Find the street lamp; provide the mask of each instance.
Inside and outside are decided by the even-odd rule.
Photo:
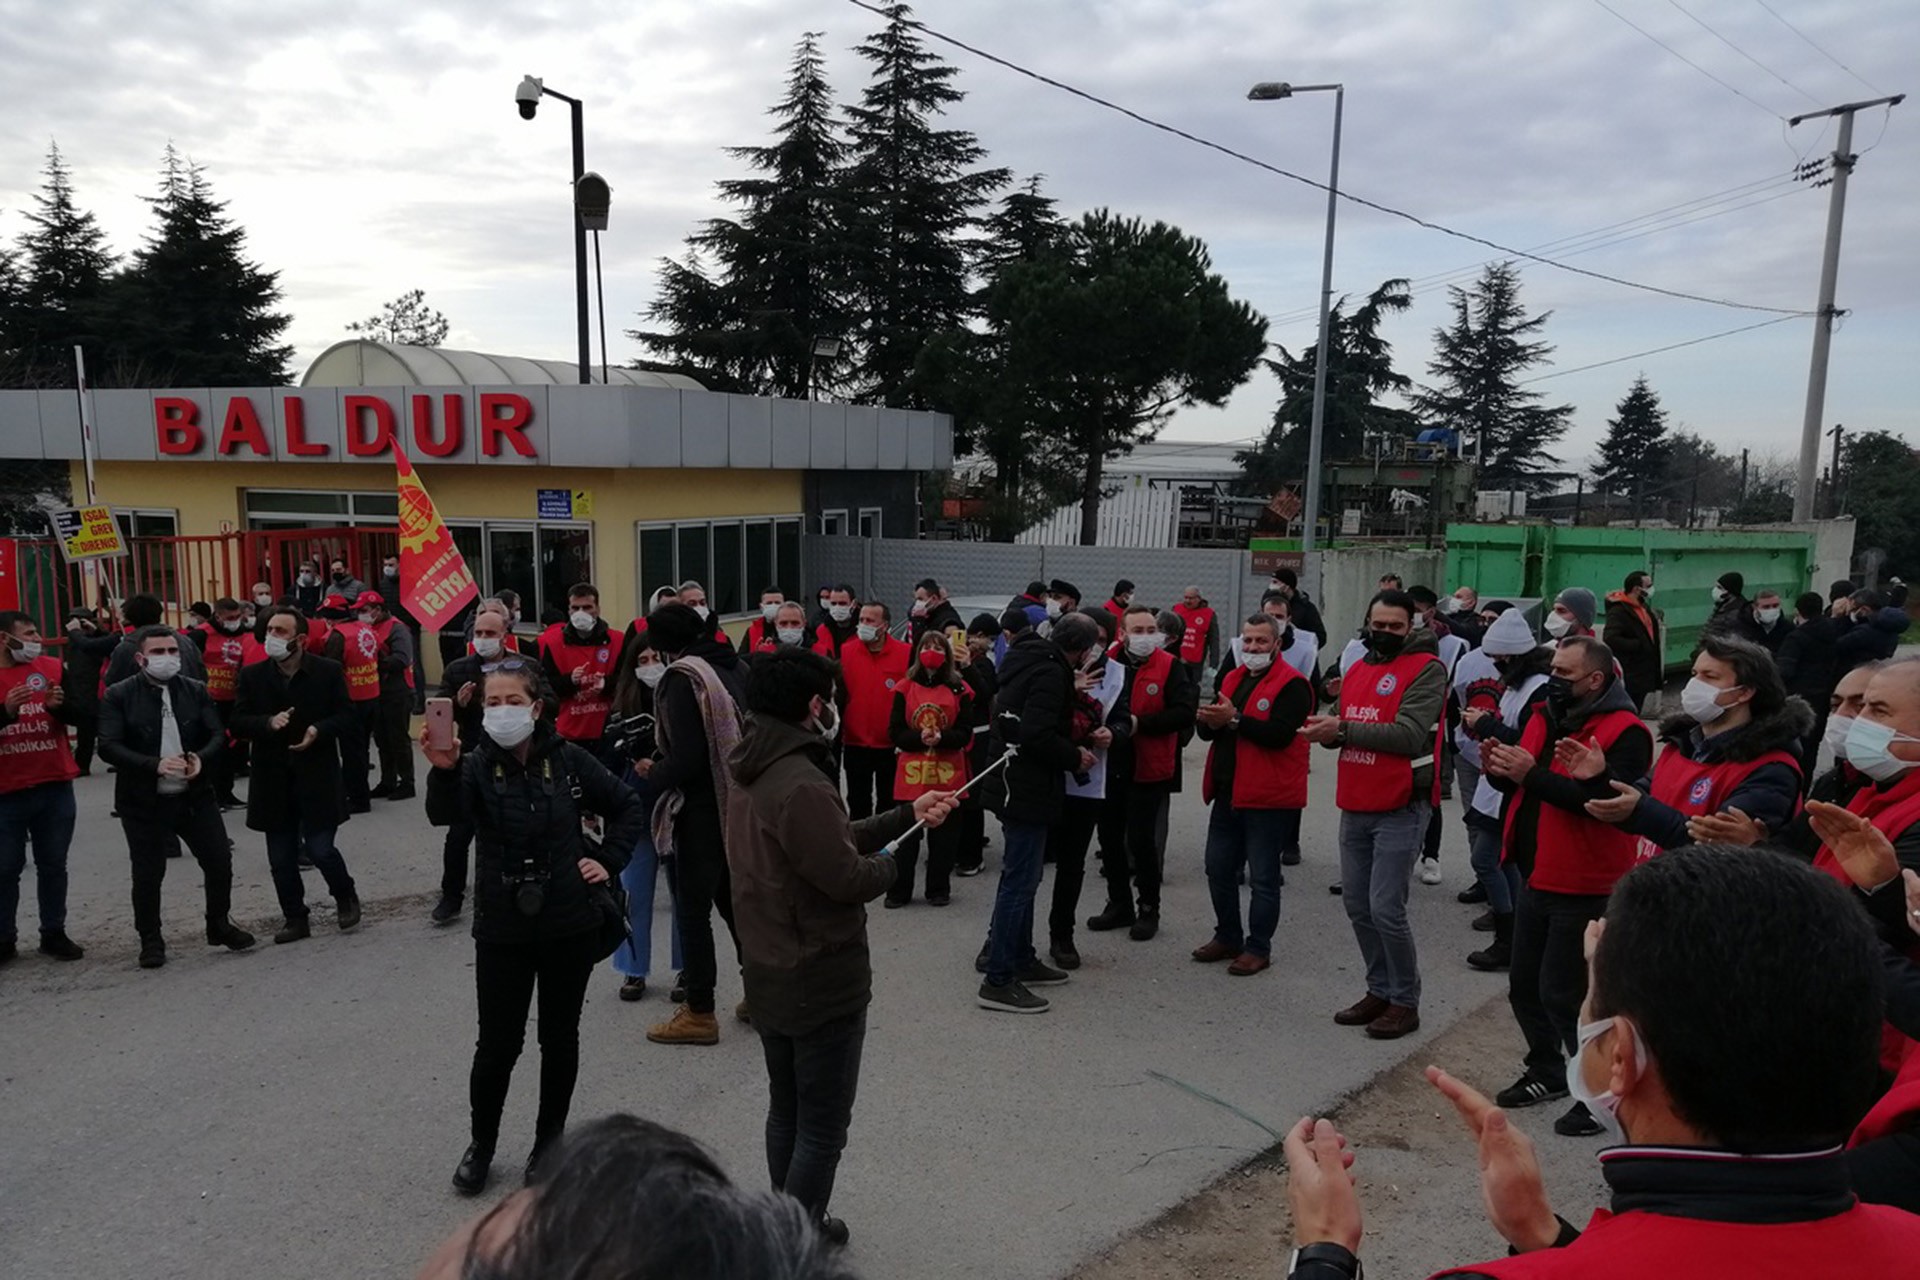
[[[842,342],[836,337],[820,335],[814,337],[810,350],[808,366],[808,400],[817,399],[814,370],[816,362],[820,360],[833,361],[839,358]]]
[[[519,83],[515,95],[520,117],[534,120],[541,96],[551,96],[569,104],[571,116],[572,174],[575,192],[574,238],[579,379],[582,384],[591,383],[591,364],[586,242],[586,213],[583,201],[582,182],[587,175],[584,166],[583,105],[581,100],[548,88],[539,77],[528,75]],[[605,224],[606,202],[603,198],[599,208],[601,226]],[[607,185],[601,180],[598,187],[604,192]]]
[[[1325,405],[1330,326],[1333,258],[1344,86],[1340,84],[1294,85],[1284,82],[1260,82],[1247,93],[1248,100],[1265,101],[1288,99],[1302,92],[1332,91],[1335,96],[1330,173],[1327,189],[1328,193],[1319,328],[1310,429],[1302,544],[1303,565],[1313,589],[1319,588],[1317,563],[1310,558],[1314,550],[1321,499]]]

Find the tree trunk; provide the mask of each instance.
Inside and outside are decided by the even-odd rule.
[[[1097,546],[1099,512],[1101,501],[1104,461],[1104,451],[1097,445],[1090,450],[1082,487],[1081,511],[1080,546]]]

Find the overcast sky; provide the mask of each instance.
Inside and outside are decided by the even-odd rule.
[[[566,114],[550,101],[531,124],[517,118],[511,93],[525,72],[586,100],[587,159],[615,188],[604,270],[613,360],[638,354],[621,332],[651,300],[656,265],[700,218],[721,212],[712,183],[737,171],[721,147],[762,141],[798,34],[821,31],[840,99],[857,98],[866,66],[850,51],[880,20],[844,0],[653,0],[645,5],[433,3],[0,0],[0,56],[12,80],[0,154],[0,238],[17,236],[49,141],[59,142],[80,194],[124,253],[144,234],[159,153],[170,139],[207,170],[263,265],[280,271],[299,367],[398,292],[418,286],[453,322],[450,346],[571,359],[574,347]],[[1775,180],[1835,144],[1819,120],[1788,131],[1781,116],[1878,95],[1752,0],[1607,0],[1608,4],[1731,87],[1681,62],[1593,0],[1293,0],[921,0],[920,19],[981,48],[1284,168],[1325,178],[1332,95],[1250,104],[1242,95],[1256,79],[1347,84],[1342,189],[1511,246],[1531,248],[1711,196],[1638,237],[1568,258],[1580,266],[1650,284],[1765,307],[1810,308],[1815,300],[1828,192]],[[952,116],[1016,174],[1040,173],[1069,214],[1100,206],[1172,222],[1206,241],[1233,290],[1273,319],[1270,340],[1298,349],[1314,338],[1324,194],[1166,135],[959,50],[935,45],[958,66],[968,98]],[[1849,313],[1835,340],[1826,422],[1908,430],[1920,395],[1920,257],[1912,247],[1920,195],[1920,102],[1859,115],[1838,301]],[[1583,464],[1633,374],[1645,370],[1675,419],[1729,448],[1788,454],[1798,445],[1812,321],[1796,318],[1763,330],[1539,383],[1578,412],[1562,455]],[[1767,313],[1675,300],[1529,264],[1522,294],[1534,311],[1550,310],[1557,369],[1569,369],[1773,318]],[[1443,273],[1472,269],[1488,251],[1343,201],[1336,256],[1335,291],[1363,294],[1391,275],[1417,280],[1415,308],[1387,328],[1404,370],[1421,377],[1433,328],[1447,320]],[[1785,19],[1880,91],[1920,89],[1920,6],[1903,0],[1765,0]],[[1182,413],[1169,438],[1244,439],[1264,430],[1278,389],[1263,372],[1223,409]]]

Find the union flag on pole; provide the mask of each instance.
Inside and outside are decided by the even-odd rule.
[[[478,593],[477,585],[457,546],[397,440],[392,443],[397,469],[400,585],[404,603],[425,630],[438,630]]]

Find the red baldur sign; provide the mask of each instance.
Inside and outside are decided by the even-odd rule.
[[[276,457],[320,458],[334,455],[331,444],[308,438],[304,401],[298,394],[283,397],[281,420],[275,423],[270,402],[264,415],[251,396],[235,395],[227,403],[223,422],[206,421],[197,402],[185,396],[155,395],[152,402],[157,450],[162,457],[216,456],[269,459]],[[397,439],[425,458],[447,458],[458,454],[466,444],[466,395],[450,391],[436,396],[416,393],[407,397],[409,422],[403,427],[393,404],[382,396],[349,394],[340,397],[344,457],[373,458],[391,455]],[[526,430],[534,418],[530,399],[517,393],[480,392],[472,426],[481,456],[498,458],[509,451],[527,459],[538,456]],[[268,426],[276,427],[283,448],[277,456]]]

